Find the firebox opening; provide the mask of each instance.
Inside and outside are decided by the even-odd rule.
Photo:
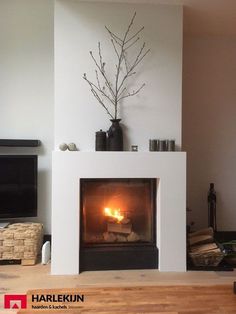
[[[82,224],[81,228],[82,234],[82,246],[86,246],[100,244],[118,244],[120,243],[128,245],[134,243],[138,244],[142,243],[151,244],[155,243],[155,207],[156,183],[155,179],[138,179],[81,179],[81,194]]]
[[[80,179],[81,198],[80,223],[80,271],[89,270],[116,269],[128,269],[157,268],[158,262],[158,254],[156,246],[156,179],[152,178],[125,178],[105,179]]]

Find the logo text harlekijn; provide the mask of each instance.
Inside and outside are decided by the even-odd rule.
[[[55,294],[57,295],[51,294],[46,294],[34,295],[33,293],[32,298],[32,302],[51,302],[55,303],[58,302],[62,303],[69,302],[84,302],[84,295],[82,294]]]

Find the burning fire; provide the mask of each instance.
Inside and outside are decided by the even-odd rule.
[[[124,218],[123,214],[122,216],[121,213],[120,209],[114,209],[108,208],[104,208],[104,212],[105,216],[111,217],[115,219],[117,219],[118,223],[122,221]]]

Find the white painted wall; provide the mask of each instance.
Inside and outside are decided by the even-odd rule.
[[[56,30],[55,43],[56,50],[55,59],[56,100],[55,119],[55,131],[56,147],[63,142],[76,142],[81,150],[94,150],[94,133],[101,128],[107,130],[110,125],[107,115],[93,98],[86,83],[82,79],[83,72],[92,73],[94,66],[89,57],[88,53],[90,49],[96,50],[98,39],[110,52],[109,40],[104,29],[105,23],[118,32],[123,32],[134,11],[138,11],[136,29],[140,26],[145,25],[143,37],[151,49],[151,53],[140,67],[140,71],[137,82],[145,82],[148,86],[137,96],[124,103],[121,116],[125,126],[126,140],[126,147],[130,148],[130,143],[139,145],[140,150],[148,150],[148,138],[175,138],[178,145],[181,146],[181,76],[182,32],[182,7],[162,6],[139,4],[125,4],[85,3],[70,1],[56,1],[55,32]],[[20,153],[39,154],[39,215],[37,220],[44,223],[46,233],[50,233],[51,213],[51,152],[53,148],[54,137],[53,80],[53,0],[0,0],[0,138],[36,138],[42,140],[42,146],[36,149],[32,148],[0,148],[0,154]],[[108,54],[108,58],[113,62],[113,56]]]
[[[0,148],[0,154],[22,153],[39,155],[39,177],[38,181],[39,189],[38,216],[37,221],[44,223],[46,233],[50,233],[51,215],[51,153],[53,146],[54,127],[53,112],[53,10],[53,0],[1,0],[0,3],[0,138],[12,138],[39,139],[43,142],[40,148]]]
[[[94,98],[90,91],[87,83],[82,78],[84,72],[90,77],[93,77],[95,68],[89,54],[90,49],[97,54],[97,41],[101,42],[105,57],[110,65],[114,65],[115,56],[104,25],[108,26],[116,33],[123,34],[134,12],[138,12],[135,26],[135,30],[144,25],[143,38],[151,49],[150,53],[139,68],[137,78],[133,86],[137,86],[145,81],[146,87],[137,96],[127,99],[122,105],[121,116],[126,136],[126,149],[130,149],[130,144],[138,144],[140,150],[148,150],[148,139],[153,138],[171,138],[176,139],[177,145],[181,146],[182,61],[182,7],[178,6],[114,3],[96,3],[65,0],[56,0],[55,16],[55,144],[57,149],[60,142],[75,142],[80,150],[87,151],[94,150],[95,142],[95,132],[100,129],[107,130],[110,125],[109,117],[101,106]]]
[[[183,103],[183,148],[187,151],[188,161],[187,174],[188,205],[192,211],[190,214],[189,220],[195,221],[197,229],[207,225],[207,203],[206,199],[210,181],[214,182],[217,194],[217,220],[218,230],[227,231],[236,231],[236,182],[235,178],[236,168],[235,164],[236,160],[236,125],[235,121],[236,113],[236,37],[209,37],[205,38],[195,37],[184,39]]]

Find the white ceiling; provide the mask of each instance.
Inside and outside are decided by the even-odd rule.
[[[213,35],[232,36],[236,36],[236,0],[81,0],[84,1],[89,1],[98,2],[102,1],[107,2],[119,2],[134,3],[165,4],[178,5],[182,4],[184,7],[184,33],[188,35]]]
[[[185,34],[196,35],[213,35],[232,36],[236,36],[236,0],[183,0],[181,1],[184,5],[184,30]]]
[[[142,1],[139,2],[151,3],[172,4],[178,5],[181,4],[184,6],[184,33],[188,35],[205,35],[232,36],[236,36],[236,0],[146,0]]]

